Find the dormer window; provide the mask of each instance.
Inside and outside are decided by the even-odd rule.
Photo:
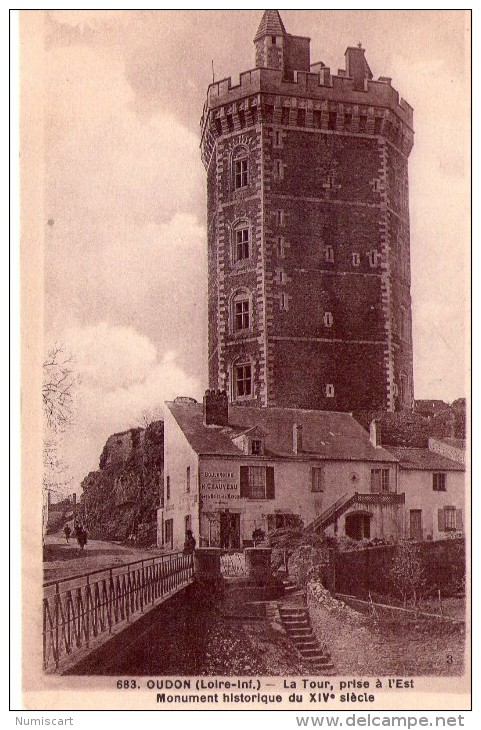
[[[255,439],[251,440],[251,454],[254,455],[261,455],[262,453],[262,441],[259,439]]]

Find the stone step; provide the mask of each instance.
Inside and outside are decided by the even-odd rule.
[[[314,648],[305,648],[301,646],[302,647],[298,647],[298,651],[305,657],[308,658],[313,657],[320,658],[324,657],[327,659],[318,646]]]
[[[307,612],[305,608],[301,608],[300,606],[280,606],[279,613],[283,616],[307,616]]]
[[[300,629],[288,630],[287,633],[291,639],[298,637],[314,636],[311,628],[309,627],[304,628],[306,629]]]
[[[329,669],[334,669],[334,664],[330,661],[326,659],[319,662],[315,659],[309,659],[310,662],[316,669],[320,669],[324,670]]]
[[[319,644],[315,636],[298,636],[295,640],[292,636],[292,643],[298,646],[303,646],[308,647],[315,646],[319,647]]]
[[[310,625],[308,621],[297,620],[293,621],[286,621],[284,618],[283,622],[286,629],[291,628],[289,629],[304,628],[310,628]]]

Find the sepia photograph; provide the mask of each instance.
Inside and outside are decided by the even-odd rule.
[[[22,285],[22,684],[26,709],[71,710],[97,709],[200,710],[467,710],[471,706],[470,563],[470,317],[471,15],[469,10],[20,10],[20,213]]]

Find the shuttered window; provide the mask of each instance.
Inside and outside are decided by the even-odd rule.
[[[240,466],[240,497],[252,499],[275,499],[274,467],[270,466]]]
[[[446,506],[443,508],[438,509],[438,530],[442,532],[463,531],[463,524],[462,509],[457,509],[453,506]]]

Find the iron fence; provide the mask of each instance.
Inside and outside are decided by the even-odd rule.
[[[175,590],[192,582],[194,573],[193,554],[174,553],[79,575],[56,581],[44,583],[43,614],[43,662],[45,670],[58,668],[61,662],[82,649],[88,649],[94,640],[112,633],[113,628],[129,621],[155,606]]]

